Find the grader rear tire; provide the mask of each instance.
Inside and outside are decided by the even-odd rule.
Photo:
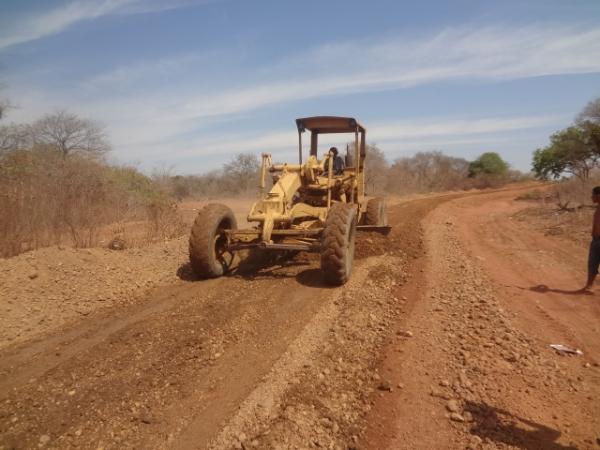
[[[379,197],[371,199],[367,202],[366,217],[366,225],[381,226],[386,226],[388,225],[386,204],[384,198]]]
[[[341,285],[347,282],[352,271],[355,245],[355,237],[357,221],[357,213],[356,208],[350,205],[342,203],[334,203],[328,214],[325,225],[322,238],[321,263],[321,267],[326,283],[334,285]]]
[[[207,204],[198,214],[192,227],[189,242],[189,254],[191,266],[196,274],[202,278],[212,278],[221,276],[230,270],[235,260],[235,254],[226,250],[227,236],[224,231],[237,229],[237,223],[232,210],[223,204]]]

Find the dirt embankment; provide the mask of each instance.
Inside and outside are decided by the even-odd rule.
[[[144,301],[148,291],[161,285],[176,284],[181,277],[189,278],[190,274],[185,265],[188,259],[187,234],[179,238],[153,244],[129,246],[135,242],[124,241],[125,250],[117,251],[101,248],[78,249],[56,246],[28,252],[12,258],[0,259],[0,348],[37,337],[68,324],[73,324],[83,319],[91,319],[97,312]],[[190,227],[198,211],[209,201],[189,201],[180,205],[179,210],[186,225]],[[253,201],[248,199],[224,199],[231,206],[240,225],[246,224],[245,215]],[[143,224],[137,224],[144,230]]]
[[[79,249],[54,247],[32,251],[10,259],[0,259],[0,306],[2,313],[0,317],[0,348],[30,339],[93,314],[97,311],[133,303],[147,290],[160,284],[176,282],[178,269],[187,257],[187,240],[182,238],[162,244],[122,251],[95,248],[91,249]]]

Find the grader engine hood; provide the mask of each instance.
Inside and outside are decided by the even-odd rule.
[[[291,221],[291,217],[288,206],[291,202],[293,196],[302,185],[301,176],[298,170],[293,172],[285,170],[267,195],[266,198],[255,203],[247,219],[250,222],[262,222],[262,240],[266,242],[270,241],[272,231],[276,222],[287,221]]]

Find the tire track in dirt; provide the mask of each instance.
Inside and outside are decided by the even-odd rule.
[[[185,411],[184,417],[195,410],[184,405],[194,392],[201,391],[222,405],[212,408],[210,416],[217,422],[245,392],[243,387],[255,385],[262,371],[266,371],[322,301],[319,289],[290,289],[295,284],[294,273],[301,266],[280,270],[281,279],[276,282],[267,278],[252,280],[231,278],[191,284],[187,288],[165,289],[155,302],[159,310],[144,310],[133,319],[123,320],[116,318],[110,329],[102,328],[92,341],[82,345],[77,342],[68,351],[74,354],[37,379],[24,380],[18,370],[3,380],[5,386],[25,381],[26,385],[10,391],[1,409],[3,438],[25,447],[35,444],[39,436],[48,436],[60,446],[100,442],[110,436],[105,445],[124,445],[134,447],[151,439],[161,429],[167,437],[186,425],[180,421],[172,422],[172,418],[183,416],[167,413],[172,405]],[[217,388],[222,380],[234,374],[236,367],[243,370],[245,380],[226,379],[228,388],[221,393]],[[43,372],[49,368],[44,360],[39,366],[35,361],[24,373]],[[94,405],[82,414],[83,405]]]
[[[63,364],[74,356],[98,344],[119,331],[145,319],[150,316],[160,313],[172,307],[177,300],[178,295],[173,293],[173,290],[186,290],[188,286],[165,289],[160,288],[155,290],[150,301],[141,305],[137,305],[106,311],[95,317],[93,321],[84,321],[60,334],[51,336],[47,339],[37,340],[5,350],[0,361],[0,395],[20,386],[33,377],[38,377],[55,367]]]
[[[256,391],[271,391],[273,385],[278,386],[282,394],[265,402],[259,393],[249,399],[250,406],[244,404],[240,412],[212,444],[211,449],[240,448],[279,449],[308,448],[354,448],[363,427],[362,419],[370,407],[370,394],[381,385],[387,390],[386,382],[376,370],[382,345],[389,339],[404,339],[397,335],[391,335],[398,317],[402,317],[411,306],[405,299],[406,283],[419,268],[411,266],[422,251],[421,219],[439,204],[455,196],[444,198],[419,199],[396,206],[391,211],[391,224],[395,227],[387,240],[368,234],[359,241],[357,253],[383,255],[369,258],[361,270],[368,269],[368,276],[354,274],[351,281],[328,307],[335,312],[335,320],[307,363],[299,370],[287,376],[292,380],[282,380],[287,386],[281,387],[282,377],[272,376],[276,381],[269,381]],[[292,345],[302,345],[301,338]],[[295,361],[296,367],[302,361]],[[265,403],[272,405],[266,409]]]

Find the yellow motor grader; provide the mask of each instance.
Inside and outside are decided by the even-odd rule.
[[[383,198],[366,198],[365,193],[366,130],[356,119],[347,117],[317,116],[297,119],[299,158],[298,164],[274,164],[270,154],[263,154],[260,178],[260,188],[265,191],[267,173],[272,174],[273,182],[271,189],[252,207],[247,219],[250,223],[256,222],[257,226],[247,229],[238,229],[234,214],[227,206],[215,203],[208,204],[199,213],[192,227],[189,243],[190,264],[199,277],[208,278],[221,276],[234,267],[236,259],[236,252],[246,249],[319,252],[324,279],[330,284],[341,285],[349,279],[353,265],[356,230],[368,230],[386,233],[390,230],[387,221],[386,206]],[[329,151],[322,158],[318,159],[318,142],[320,134],[347,133],[353,134],[354,145],[346,149],[345,164],[337,164],[342,170],[336,170],[336,153]],[[303,134],[310,130],[310,150],[307,160],[303,160]]]

